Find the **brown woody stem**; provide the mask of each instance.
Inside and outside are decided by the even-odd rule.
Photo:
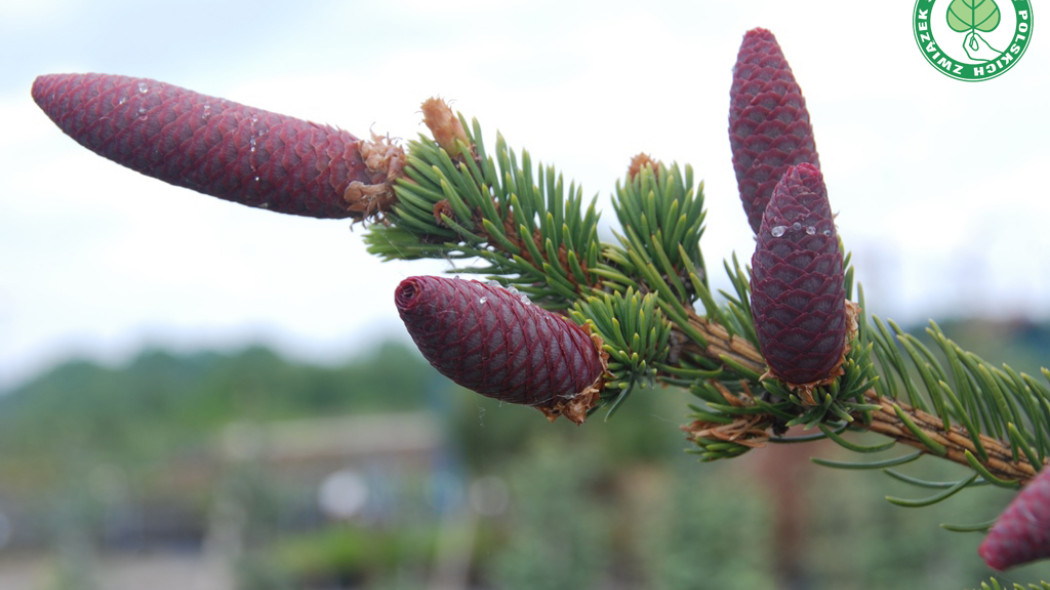
[[[928,445],[917,437],[898,415],[894,406],[899,407],[927,437],[945,448],[943,457],[963,465],[970,465],[965,455],[968,450],[993,475],[1001,479],[1015,481],[1025,485],[1038,471],[1021,453],[1016,461],[1010,446],[1002,441],[980,434],[979,439],[988,458],[982,461],[972,440],[966,429],[954,424],[946,430],[940,418],[902,402],[881,397],[873,390],[864,393],[867,401],[880,406],[878,410],[873,411],[868,429],[893,438],[902,443],[930,453]]]
[[[725,327],[704,317],[689,313],[689,324],[703,335],[708,345],[700,350],[698,345],[691,343],[684,345],[687,350],[691,347],[695,348],[690,352],[698,353],[716,360],[721,360],[723,356],[727,356],[739,364],[759,374],[766,372],[766,363],[760,352],[749,342],[745,339],[735,335],[731,335]]]
[[[988,459],[983,459],[966,429],[955,424],[946,429],[942,419],[901,401],[880,397],[873,388],[865,392],[865,402],[879,406],[870,413],[870,422],[855,420],[855,425],[892,438],[903,444],[911,446],[929,454],[934,454],[969,467],[968,452],[992,475],[1003,480],[1026,484],[1038,471],[1021,452],[1016,458],[1009,444],[982,434],[978,437]],[[727,357],[737,364],[761,374],[765,372],[766,366],[761,353],[746,339],[730,334],[725,327],[704,317],[690,313],[689,324],[706,338],[706,347],[690,341],[684,348],[688,351],[721,361]],[[925,438],[941,448],[935,450],[898,415],[898,411],[909,419]],[[756,416],[750,415],[742,417],[752,422]]]

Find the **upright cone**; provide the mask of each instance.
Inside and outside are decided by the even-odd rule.
[[[810,163],[790,167],[776,186],[763,216],[752,261],[751,307],[761,351],[773,375],[790,384],[804,385],[828,379],[841,364],[849,328],[846,310],[843,261],[825,186],[820,171]]]
[[[775,186],[790,166],[806,162],[820,167],[809,116],[801,90],[773,34],[768,30],[757,28],[746,33],[738,53],[730,94],[729,135],[734,169],[743,206],[753,231],[757,233],[766,207]]]

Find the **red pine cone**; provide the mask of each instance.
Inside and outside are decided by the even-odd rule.
[[[761,351],[772,373],[783,381],[794,384],[808,384],[828,378],[840,362],[844,352],[849,324],[846,316],[843,261],[823,178],[817,166],[805,163],[790,167],[776,187],[763,216],[752,261],[751,290],[751,307]]]
[[[1018,494],[999,518],[979,547],[978,552],[988,566],[998,570],[1004,570],[1013,566],[1044,558],[1050,557],[1050,469],[1044,468]]]
[[[408,331],[425,358],[440,372],[457,383],[478,393],[507,402],[530,405],[544,404],[556,398],[569,398],[593,385],[604,369],[595,345],[587,331],[563,317],[531,304],[517,292],[476,281],[429,276],[418,276],[405,279],[396,289],[395,302]]]
[[[745,34],[734,68],[730,94],[729,135],[734,167],[741,199],[753,231],[758,232],[762,216],[775,186],[789,166],[805,162],[820,166],[805,100],[788,64],[773,34],[767,30],[756,28]]]
[[[348,132],[224,100],[149,79],[99,74],[54,74],[37,77],[31,91],[37,104],[63,131],[86,148],[133,170],[175,185],[239,203],[280,212],[322,218],[362,217],[362,211],[352,212],[345,194],[353,181],[369,185],[385,181],[385,173],[369,172],[361,153],[359,140]]]

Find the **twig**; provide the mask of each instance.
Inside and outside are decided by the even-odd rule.
[[[864,393],[865,401],[879,407],[871,411],[871,421],[857,420],[853,425],[884,435],[929,454],[934,454],[971,468],[967,452],[993,476],[1006,481],[1015,481],[1024,486],[1040,470],[1032,465],[1023,453],[1015,455],[1008,443],[980,434],[979,440],[988,459],[983,459],[966,429],[958,425],[952,425],[946,430],[942,419],[899,400],[892,400],[881,396],[872,388]],[[705,337],[707,344],[703,347],[691,341],[684,346],[686,350],[720,361],[724,356],[760,375],[766,371],[765,362],[760,352],[746,339],[730,334],[726,328],[707,318],[690,313],[689,323]],[[934,453],[930,446],[912,431],[898,415],[896,407],[900,409],[926,437],[944,448],[944,453]],[[756,415],[749,415],[747,427],[753,427]],[[768,424],[774,423],[773,417],[769,416]]]

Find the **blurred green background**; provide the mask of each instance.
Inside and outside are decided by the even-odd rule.
[[[986,488],[962,494],[929,509],[906,509],[887,504],[885,495],[922,496],[879,472],[836,471],[812,465],[808,457],[848,458],[846,452],[830,444],[774,445],[722,463],[700,464],[689,454],[679,426],[687,421],[688,393],[671,388],[639,389],[609,422],[596,415],[580,428],[563,420],[551,424],[533,409],[503,404],[462,390],[435,372],[414,350],[390,341],[340,365],[314,366],[290,361],[265,348],[177,355],[161,350],[145,351],[125,366],[113,367],[84,362],[68,362],[0,396],[0,588],[52,589],[305,589],[394,588],[480,589],[773,588],[788,589],[971,588],[992,574],[975,554],[981,535],[946,532],[937,523],[974,523],[993,518],[1011,498],[1010,492]],[[1050,340],[1049,327],[1026,322],[943,322],[947,333],[992,361],[1008,360],[1019,370],[1036,371]],[[927,479],[950,478],[961,470],[938,460],[926,459],[902,469]],[[1037,564],[998,578],[1028,582],[1047,577],[1045,567]]]

